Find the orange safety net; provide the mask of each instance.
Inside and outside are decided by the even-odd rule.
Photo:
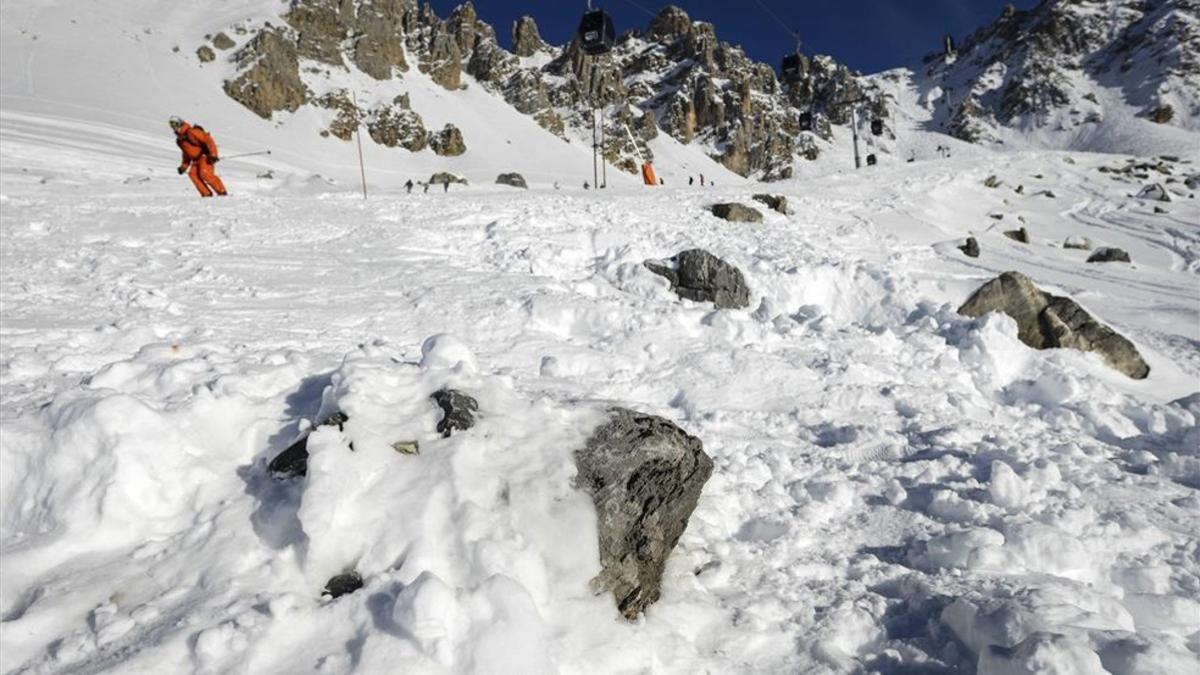
[[[658,185],[658,181],[653,166],[648,162],[642,164],[642,175],[645,185]]]

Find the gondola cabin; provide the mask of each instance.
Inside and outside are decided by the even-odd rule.
[[[612,17],[602,10],[593,10],[585,13],[578,28],[577,35],[584,52],[593,56],[606,54],[610,52],[615,42],[615,32]]]
[[[799,81],[803,75],[803,63],[802,56],[798,53],[794,53],[785,56],[782,62],[781,69],[784,81],[788,83],[794,83]]]
[[[870,126],[872,135],[877,136],[882,136],[884,127],[882,119],[873,119]]]

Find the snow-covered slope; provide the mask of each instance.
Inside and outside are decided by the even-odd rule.
[[[5,672],[690,672],[998,671],[1031,664],[1117,673],[1186,673],[1197,665],[1198,430],[1200,358],[1198,203],[1182,195],[1160,212],[1135,197],[1140,181],[1099,172],[1120,157],[1043,153],[962,157],[781,185],[796,214],[733,226],[706,213],[713,200],[748,200],[752,187],[514,191],[493,185],[408,197],[394,189],[367,202],[335,186],[255,178],[255,169],[227,166],[235,197],[204,204],[149,168],[172,157],[141,136],[26,113],[6,114],[0,135],[0,312],[0,492],[3,496],[0,648]],[[597,566],[593,511],[571,484],[571,452],[612,402],[666,416],[702,439],[717,468],[668,567],[662,598],[637,624],[621,619],[610,598],[587,590]],[[1026,349],[1006,316],[966,319],[953,310],[980,282],[1005,269],[1020,269],[1048,289],[1069,294],[1136,343],[1153,369],[1143,382],[1110,371],[1096,355]],[[640,262],[701,245],[744,269],[752,292],[751,309],[730,311],[678,300]],[[478,432],[439,438],[425,396],[446,384],[471,391],[481,402]],[[313,434],[308,478],[277,483],[265,463],[331,409],[348,410],[353,423]],[[1135,263],[1091,265],[1060,243],[1069,235],[1128,249]],[[365,589],[330,602],[319,597],[325,578],[349,567],[364,575]],[[981,240],[983,256],[967,260],[953,246],[969,233]],[[386,445],[396,438],[419,438],[421,455],[398,455]],[[1024,220],[1034,239],[1024,246],[998,233]]]
[[[315,134],[329,119],[264,121],[220,93],[222,69],[169,51],[208,32],[277,15],[276,3],[66,3],[26,0],[0,4],[0,671],[163,673],[597,672],[1194,673],[1200,666],[1200,260],[1199,151],[1181,142],[1172,160],[1044,151],[1001,153],[923,129],[917,89],[899,86],[895,137],[880,138],[881,165],[852,173],[844,139],[807,168],[828,171],[771,186],[790,200],[790,216],[763,209],[764,223],[726,223],[708,207],[762,192],[663,134],[651,141],[666,188],[647,189],[610,171],[610,190],[583,192],[591,152],[553,137],[480,86],[450,93],[415,71],[403,82],[414,106],[480,140],[458,159],[365,145],[372,198],[360,198],[353,145]],[[663,577],[662,597],[635,623],[589,585],[599,570],[595,508],[573,484],[573,455],[612,404],[665,416],[701,440],[716,466]],[[954,310],[979,284],[1005,270],[1020,270],[1046,290],[1069,296],[1135,343],[1152,369],[1147,380],[1129,380],[1092,353],[1026,348],[1008,316],[963,317]],[[701,246],[743,270],[752,302],[738,311],[678,299],[642,262]],[[227,155],[270,145],[273,156],[218,164],[233,196],[201,202],[173,168],[178,158],[163,120],[184,113],[211,127]],[[477,427],[443,439],[428,394],[446,385],[470,392],[480,405]],[[266,463],[310,430],[308,476],[279,481]],[[472,185],[407,196],[400,182],[445,169],[468,175]],[[1133,263],[1090,264],[1066,239],[1126,249]],[[356,570],[365,587],[334,600],[321,596],[330,575]],[[501,169],[525,172],[531,191],[491,184]],[[351,416],[343,427],[311,428],[337,409]],[[1162,183],[1168,202],[1136,197],[1147,183]],[[956,248],[970,234],[983,254],[967,259]],[[717,185],[686,187],[685,176],[704,171]],[[419,441],[419,455],[393,451],[394,441]],[[1025,226],[1028,245],[1002,233]]]
[[[924,129],[950,134],[967,141],[1016,148],[1042,148],[1148,154],[1173,152],[1200,147],[1200,8],[1196,0],[1162,0],[1147,2],[1128,0],[1046,0],[1028,12],[1005,8],[999,19],[968,37],[953,53],[930,56],[920,68],[892,70],[869,79],[895,96],[902,112]]]
[[[222,93],[222,82],[232,75],[234,65],[218,62],[199,65],[193,52],[198,40],[238,22],[276,20],[287,3],[259,0],[227,1],[212,6],[171,3],[137,3],[114,8],[99,5],[18,0],[0,7],[0,100],[8,126],[20,125],[24,133],[100,152],[88,170],[104,172],[109,165],[140,162],[152,147],[155,173],[173,176],[172,159],[176,153],[166,120],[173,113],[202,124],[214,133],[225,155],[270,149],[271,157],[240,160],[283,179],[308,180],[318,175],[351,190],[359,185],[356,145],[316,134],[327,122],[322,111],[306,107],[293,114],[276,113],[274,122],[262,119]],[[531,119],[477,85],[450,93],[413,68],[402,81],[377,82],[360,73],[347,73],[339,84],[358,89],[364,110],[405,92],[434,130],[449,122],[462,129],[468,151],[460,157],[441,157],[428,150],[416,153],[375,144],[363,133],[368,184],[377,188],[426,179],[435,171],[449,171],[477,183],[490,184],[500,172],[517,171],[532,183],[578,185],[592,178],[591,147],[580,141],[572,143],[554,139]],[[671,177],[703,172],[730,182],[742,180],[699,152],[679,147],[663,138],[659,172]],[[634,177],[610,169],[610,183],[636,183]],[[55,127],[71,126],[71,139],[55,138]],[[178,181],[181,194],[192,188],[183,181]]]

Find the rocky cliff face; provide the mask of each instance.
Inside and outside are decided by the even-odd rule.
[[[994,22],[971,35],[954,53],[927,57],[924,76],[939,85],[942,126],[950,133],[969,142],[997,141],[1000,127],[1076,129],[1102,123],[1112,104],[1132,105],[1140,116],[1157,123],[1193,128],[1200,113],[1200,0],[1046,0],[1030,11],[1018,11],[1009,5]],[[1116,102],[1107,92],[1118,92]]]
[[[414,68],[450,91],[467,85],[466,75],[553,134],[590,138],[593,105],[601,107],[606,139],[602,152],[617,168],[636,173],[640,157],[653,158],[647,143],[662,131],[684,143],[700,144],[710,156],[739,174],[769,179],[789,176],[796,158],[816,158],[822,139],[831,139],[832,127],[849,121],[849,100],[866,95],[878,114],[887,114],[883,98],[853,72],[825,56],[806,60],[802,79],[785,85],[778,80],[772,66],[750,60],[740,48],[720,41],[713,25],[694,21],[679,7],[666,7],[645,29],[624,34],[611,55],[598,58],[585,55],[575,42],[558,48],[545,44],[532,17],[523,17],[512,26],[513,53],[500,46],[494,28],[479,19],[471,2],[459,6],[445,19],[413,0],[294,0],[282,18],[285,26],[262,25],[254,39],[232,56],[240,71],[226,83],[226,93],[263,117],[311,104],[334,112],[325,134],[348,140],[360,118],[376,142],[413,151],[461,152],[470,141],[450,131],[430,133],[418,112],[397,101],[357,113],[345,90],[317,91],[313,83],[337,70],[355,69],[379,81],[408,78]],[[799,113],[812,112],[812,132],[800,132]]]

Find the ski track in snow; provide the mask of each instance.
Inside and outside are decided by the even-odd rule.
[[[1099,659],[1111,672],[1183,672],[1197,661],[1199,467],[1196,403],[1169,403],[1194,392],[1200,371],[1196,201],[1176,200],[1165,218],[1095,169],[1112,157],[1031,153],[908,165],[890,172],[797,181],[772,188],[790,197],[793,216],[766,212],[763,225],[727,224],[706,213],[713,200],[747,200],[758,188],[590,192],[480,188],[363,199],[229,170],[234,198],[197,203],[171,178],[76,177],[42,162],[17,119],[5,118],[0,289],[3,308],[4,669],[9,672],[378,672],[385,669],[598,672],[848,672],[912,668],[983,671],[1008,657],[986,645],[1038,644],[1066,663]],[[609,599],[586,592],[595,525],[547,533],[492,495],[494,482],[572,523],[589,512],[569,495],[569,449],[586,437],[586,412],[611,401],[668,417],[702,439],[717,468],[668,567],[662,600],[637,624],[618,620]],[[1136,383],[1077,351],[1028,351],[1006,317],[962,318],[953,309],[984,280],[1010,267],[1075,298],[1139,344],[1154,371]],[[448,380],[480,394],[487,438],[544,475],[475,455],[488,443],[466,435],[423,442],[420,458],[370,454],[372,439],[432,430],[419,393]],[[699,245],[741,267],[753,292],[750,309],[729,312],[677,299],[640,263]],[[368,468],[341,467],[335,435],[317,432],[308,484],[271,481],[264,464],[334,405],[369,423],[346,428]],[[473,352],[479,373],[414,370],[424,337],[453,333]],[[1089,265],[1060,242],[1075,234],[1130,250],[1134,265]],[[317,596],[325,578],[356,561],[367,588],[331,603]],[[970,261],[953,248],[969,232],[980,238],[984,256]],[[1002,237],[1024,217],[1036,241],[1027,247]],[[995,191],[981,185],[993,172],[1006,182]],[[411,408],[413,423],[391,419]]]

